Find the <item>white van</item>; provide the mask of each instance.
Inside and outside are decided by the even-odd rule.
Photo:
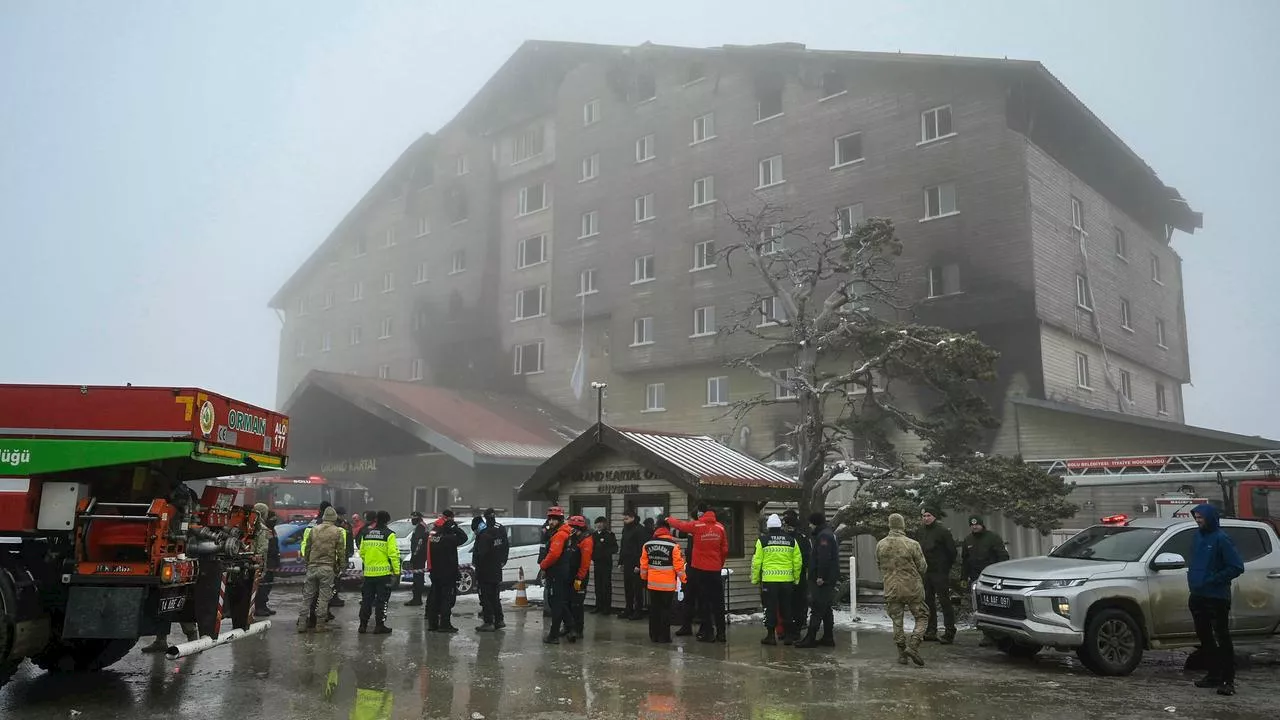
[[[498,521],[507,529],[510,546],[508,561],[504,567],[503,576],[503,585],[516,583],[522,568],[526,582],[532,583],[539,573],[538,556],[541,543],[541,532],[546,518],[513,518],[499,517]],[[460,518],[458,524],[467,536],[467,540],[459,549],[459,562],[462,574],[458,582],[457,590],[460,595],[475,592],[477,588],[471,557],[475,538],[469,518]],[[411,519],[402,519],[390,523],[390,529],[395,533],[402,558],[402,577],[407,580],[411,578],[408,566],[410,554],[410,538],[413,529]],[[434,518],[423,521],[433,523]]]

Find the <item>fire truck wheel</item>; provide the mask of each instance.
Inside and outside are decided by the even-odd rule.
[[[51,672],[80,672],[101,670],[113,664],[126,656],[137,643],[137,639],[88,639],[66,640],[54,638],[42,651],[31,657],[32,662],[42,669]]]
[[[0,663],[0,687],[3,687],[16,672],[20,664],[19,662],[7,662],[5,663]]]

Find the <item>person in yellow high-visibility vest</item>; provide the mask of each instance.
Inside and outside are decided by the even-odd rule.
[[[401,560],[394,532],[389,529],[391,517],[388,511],[378,511],[375,525],[367,529],[359,550],[363,565],[364,576],[359,614],[359,633],[368,632],[368,621],[376,613],[376,623],[373,631],[376,635],[390,633],[391,629],[386,625],[387,605],[392,590],[399,582],[401,571]]]

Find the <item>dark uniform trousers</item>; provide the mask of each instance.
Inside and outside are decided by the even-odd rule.
[[[393,574],[388,576],[364,577],[361,587],[361,599],[359,617],[361,623],[367,623],[372,615],[378,625],[384,625],[387,617],[387,604],[390,598],[392,587],[397,579]]]
[[[652,642],[671,643],[671,608],[676,593],[671,591],[650,590],[648,591],[649,605],[649,636]]]
[[[426,614],[429,629],[436,629],[451,626],[451,611],[455,601],[457,577],[453,574],[436,573],[432,572],[431,577],[432,584],[429,590]]]
[[[720,571],[694,569],[690,570],[690,581],[696,597],[695,608],[698,612],[699,634],[710,634],[714,626],[716,634],[723,636],[725,632],[725,616],[723,578]]]
[[[795,632],[794,618],[792,604],[794,585],[790,582],[761,582],[765,611],[764,622],[770,633],[773,633],[780,617],[782,619],[785,635],[790,636]]]
[[[612,564],[602,563],[594,565],[593,572],[595,576],[595,599],[597,612],[607,612],[611,609],[612,587]]]

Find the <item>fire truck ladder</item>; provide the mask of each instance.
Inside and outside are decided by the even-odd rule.
[[[1068,478],[1087,476],[1151,476],[1189,474],[1212,475],[1219,473],[1280,473],[1280,450],[1248,451],[1124,457],[1033,460],[1028,462],[1051,473]]]

